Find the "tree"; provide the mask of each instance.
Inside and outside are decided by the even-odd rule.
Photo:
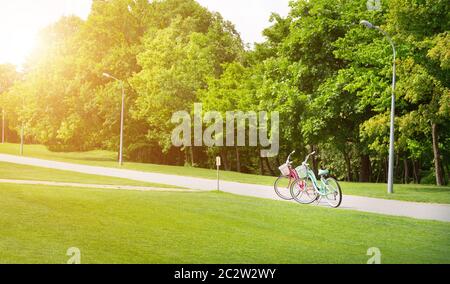
[[[0,97],[2,108],[7,110],[9,126],[19,132],[23,124],[29,141],[46,144],[51,150],[80,151],[95,149],[117,150],[119,142],[120,112],[121,103],[120,82],[101,76],[106,72],[123,81],[126,93],[125,132],[125,155],[128,160],[172,164],[188,164],[211,168],[213,155],[221,155],[228,170],[276,174],[272,171],[283,162],[280,158],[259,158],[259,147],[193,147],[177,148],[172,145],[171,135],[175,125],[171,122],[172,114],[178,111],[192,112],[194,103],[202,102],[204,111],[217,111],[224,115],[228,111],[277,111],[280,115],[280,157],[295,149],[300,156],[314,149],[319,153],[312,165],[316,171],[321,161],[331,165],[334,175],[352,181],[383,181],[386,177],[386,158],[388,150],[392,51],[385,39],[378,31],[364,28],[359,23],[362,18],[380,26],[392,36],[397,46],[398,83],[396,103],[396,180],[406,182],[436,179],[437,184],[445,184],[445,172],[450,173],[450,131],[450,93],[449,89],[450,47],[448,1],[438,0],[384,0],[381,11],[368,11],[365,1],[337,0],[298,0],[290,2],[291,10],[286,18],[273,13],[270,19],[273,25],[264,31],[267,41],[255,45],[255,50],[246,50],[232,23],[226,21],[217,13],[212,13],[193,0],[170,0],[158,1],[136,0],[94,0],[91,13],[86,21],[73,17],[64,17],[40,33],[41,43],[27,62],[24,74],[18,76],[11,66],[0,65]]]
[[[152,28],[143,39],[144,51],[137,56],[138,63],[143,69],[133,77],[132,83],[139,95],[132,110],[134,118],[145,120],[149,127],[147,138],[149,142],[157,142],[163,151],[168,152],[171,148],[171,132],[174,126],[171,122],[172,113],[179,111],[192,111],[194,102],[199,102],[198,91],[206,87],[206,78],[211,77],[217,77],[223,72],[222,64],[236,60],[240,55],[243,49],[241,40],[231,24],[226,22],[217,14],[212,14],[194,1],[181,1],[184,5],[171,12],[173,19],[166,28]],[[191,146],[191,163],[194,164],[194,153]],[[167,1],[166,5],[173,4],[173,1]]]
[[[448,108],[450,85],[450,74],[448,70],[448,53],[449,45],[448,31],[450,27],[450,20],[448,12],[450,4],[446,1],[436,0],[423,2],[414,0],[402,1],[395,0],[390,3],[389,23],[392,30],[396,30],[400,38],[408,48],[401,65],[400,73],[405,76],[399,84],[399,88],[410,110],[420,123],[425,123],[429,127],[420,127],[431,134],[434,162],[434,167],[437,185],[443,185],[444,181],[441,151],[442,138],[448,136],[440,128],[448,123],[450,115]]]
[[[0,64],[0,100],[1,112],[0,114],[2,133],[1,135],[5,134],[4,139],[9,135],[8,126],[6,118],[7,114],[8,115],[14,116],[14,112],[9,113],[10,108],[11,102],[8,101],[9,99],[8,93],[11,89],[15,83],[20,77],[14,65],[8,64]],[[2,128],[5,127],[5,129]]]
[[[82,20],[76,17],[63,17],[57,22],[41,31],[39,37],[39,43],[37,48],[31,55],[24,68],[23,80],[16,85],[12,91],[12,96],[17,97],[16,106],[10,106],[16,109],[22,109],[22,104],[26,105],[26,115],[21,111],[20,120],[25,120],[27,125],[27,134],[36,140],[47,145],[56,145],[61,125],[65,119],[71,106],[67,99],[70,81],[75,74],[72,66],[74,61],[74,55],[77,45],[74,40],[74,36],[82,24]]]
[[[6,92],[14,83],[19,77],[19,75],[14,65],[10,64],[0,64],[0,94]]]

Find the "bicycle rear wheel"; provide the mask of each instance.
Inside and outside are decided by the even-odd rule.
[[[317,200],[318,195],[314,187],[313,183],[309,177],[308,177],[304,179],[298,179],[294,181],[291,185],[290,191],[291,193],[292,198],[299,203],[304,204],[309,204]]]
[[[336,208],[340,206],[342,201],[342,192],[339,184],[336,179],[332,178],[328,178],[325,185],[327,192],[325,196],[327,198],[325,198],[327,202],[331,207]]]
[[[290,186],[294,179],[290,177],[281,175],[282,176],[278,177],[274,184],[274,189],[277,195],[281,198],[285,200],[292,200],[292,197],[290,193]]]

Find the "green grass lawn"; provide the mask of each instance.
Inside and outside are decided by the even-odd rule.
[[[299,205],[285,202],[250,198],[215,192],[189,193],[149,192],[136,192],[88,189],[68,189],[53,187],[0,184],[0,263],[65,263],[69,258],[66,254],[67,248],[74,247],[81,249],[81,263],[366,263],[369,258],[366,253],[369,248],[376,247],[382,251],[381,263],[450,263],[450,224],[445,222],[416,220],[408,218],[387,216],[360,212]]]
[[[343,194],[389,199],[423,202],[450,204],[450,186],[440,187],[429,185],[416,185],[412,184],[408,185],[395,185],[395,194],[388,195],[387,192],[386,184],[352,183],[342,182]],[[58,153],[48,151],[44,146],[38,145],[25,145],[25,156],[75,163],[109,167],[119,167],[116,161],[117,153],[106,151],[95,151],[79,153]],[[216,179],[216,174],[215,170],[187,167],[180,167],[161,165],[138,163],[126,163],[122,168],[159,173],[169,173],[171,174]],[[254,175],[223,171],[221,173],[221,179],[229,181],[265,185],[272,185],[276,177]],[[17,155],[19,152],[19,145],[15,144],[0,144],[0,153],[4,153]]]
[[[89,184],[110,185],[149,186],[147,187],[176,188],[172,186],[164,185],[153,183],[149,183],[125,179],[119,178],[100,176],[59,170],[49,169],[24,165],[20,165],[11,163],[0,162],[0,179],[10,179],[23,180],[42,181],[63,182]]]

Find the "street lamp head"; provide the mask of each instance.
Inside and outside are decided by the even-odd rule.
[[[375,26],[369,22],[365,20],[361,20],[360,23],[362,25],[370,29],[376,28],[375,27]]]
[[[107,73],[103,73],[103,76],[108,78],[112,78],[112,76]]]

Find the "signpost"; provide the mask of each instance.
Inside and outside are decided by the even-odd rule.
[[[219,156],[216,157],[217,174],[217,190],[220,191],[219,175],[219,172],[221,164],[221,157]]]
[[[6,110],[2,109],[2,142],[0,143],[4,144],[5,142],[5,111]]]

